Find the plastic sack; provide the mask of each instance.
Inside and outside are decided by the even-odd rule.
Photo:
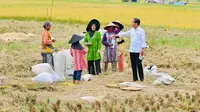
[[[41,73],[32,79],[34,81],[40,83],[51,83],[60,81],[59,75],[58,77],[57,75],[46,72],[42,72],[44,73]]]
[[[157,66],[153,65],[153,66],[148,65],[144,68],[143,72],[144,70],[144,75],[149,76],[156,76],[157,72]]]
[[[164,73],[160,72],[162,73],[157,73],[157,78],[156,82],[155,80],[153,84],[157,85],[164,84],[168,85],[173,84],[173,82],[176,80],[169,75],[170,74]]]
[[[81,78],[81,81],[90,81],[92,76],[89,74],[85,74],[87,75],[83,75]]]
[[[133,82],[122,82],[124,83],[120,83],[119,86],[132,87],[143,88],[147,87],[140,84]]]
[[[57,75],[56,74],[54,70],[53,70],[50,64],[46,63],[41,63],[43,64],[39,64],[32,66],[32,72],[37,75],[42,73],[45,72],[53,74]]]
[[[53,54],[54,60],[54,68],[56,73],[58,74],[62,81],[63,80],[69,79],[69,74],[70,76],[73,72],[73,68],[72,57],[70,53],[70,51],[68,48],[67,50],[63,50]]]

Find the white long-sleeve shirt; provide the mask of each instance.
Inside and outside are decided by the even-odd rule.
[[[146,40],[145,33],[144,29],[143,29],[140,27],[139,27],[136,29],[133,28],[126,32],[120,33],[117,35],[120,37],[126,37],[124,36],[130,37],[130,42],[131,40],[130,45],[129,52],[134,53],[139,53],[143,50],[141,49],[146,47]]]

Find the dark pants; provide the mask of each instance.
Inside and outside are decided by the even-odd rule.
[[[96,60],[94,61],[93,59],[92,61],[88,61],[88,73],[94,75],[99,75],[101,72],[100,60]]]
[[[74,71],[73,76],[73,80],[77,80],[80,81],[81,79],[82,70],[78,70],[80,71]]]
[[[42,57],[42,63],[49,63],[53,68],[54,66],[53,56],[52,53],[41,53]]]
[[[140,54],[138,53],[130,53],[131,65],[132,66],[133,78],[134,81],[138,81],[138,77],[137,72],[138,71],[140,79],[142,82],[144,79],[144,77],[142,64],[142,60],[139,59]]]

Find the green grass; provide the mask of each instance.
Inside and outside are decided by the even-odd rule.
[[[155,46],[153,47],[159,46],[175,48],[184,49],[200,49],[200,43],[199,45],[200,38],[195,38],[191,37],[191,38],[189,37],[187,38],[159,38],[153,39],[148,41],[150,45]]]
[[[0,44],[0,52],[2,49],[11,50],[19,50],[30,49],[31,48],[32,49],[36,47],[36,45],[32,43],[31,45],[31,43],[27,44],[27,42],[0,42],[1,46]]]

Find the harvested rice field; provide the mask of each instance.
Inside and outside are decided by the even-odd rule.
[[[31,80],[35,75],[31,72],[30,67],[41,62],[40,49],[40,41],[42,28],[41,27],[42,22],[38,22],[32,21],[28,22],[24,21],[19,21],[1,20],[0,30],[5,32],[1,32],[0,37],[2,37],[0,47],[1,52],[0,63],[0,74],[5,77],[4,82],[1,83],[0,102],[1,112],[12,112],[14,108],[16,112],[29,112],[27,111],[36,112],[42,111],[49,112],[57,112],[55,108],[62,112],[71,112],[75,111],[77,112],[81,111],[85,112],[102,111],[122,111],[143,112],[144,110],[154,112],[154,111],[163,112],[186,112],[200,109],[199,104],[199,82],[200,78],[199,73],[199,47],[197,42],[191,40],[198,40],[198,36],[200,33],[197,31],[192,31],[176,29],[164,29],[153,27],[145,27],[147,34],[147,41],[151,47],[146,50],[143,65],[156,65],[159,71],[166,72],[176,79],[172,85],[165,86],[167,85],[156,86],[152,84],[155,79],[151,77],[145,77],[145,81],[139,84],[147,86],[146,88],[141,91],[124,91],[119,89],[106,87],[107,84],[113,84],[128,81],[132,81],[132,75],[128,56],[129,38],[124,38],[126,42],[123,46],[119,46],[119,49],[124,53],[125,71],[116,73],[108,72],[92,78],[92,81],[84,82],[80,85],[73,85],[70,81],[52,84],[41,84],[35,83]],[[69,39],[73,33],[81,33],[86,25],[78,24],[64,24],[54,23],[52,30],[53,37],[57,39],[56,47],[60,50],[69,48],[69,45],[63,45],[64,41]],[[100,101],[95,103],[89,103],[79,98],[84,96],[100,96],[104,98]]]

